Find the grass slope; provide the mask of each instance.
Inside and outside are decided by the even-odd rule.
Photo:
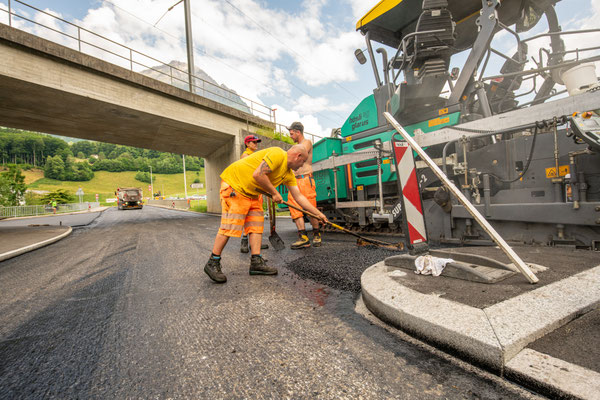
[[[99,194],[100,201],[104,202],[106,198],[114,198],[114,192],[117,187],[141,187],[145,198],[149,196],[149,184],[138,181],[134,179],[136,172],[131,171],[123,172],[118,172],[96,171],[93,179],[89,181],[83,182],[61,181],[52,179],[44,178],[42,170],[32,170],[30,171],[25,171],[26,181],[30,179],[34,181],[28,184],[28,189],[52,191],[58,189],[66,189],[74,194],[80,186],[84,193],[83,201],[95,201],[95,194]],[[168,197],[183,197],[185,192],[183,174],[152,174],[155,179],[154,186],[154,192],[160,191]],[[188,196],[195,194],[205,194],[205,189],[192,189],[188,186],[197,178],[196,171],[186,171],[186,176],[188,187]],[[204,170],[200,172],[200,182],[205,184]]]

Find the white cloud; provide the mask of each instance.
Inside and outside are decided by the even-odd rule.
[[[299,44],[306,46],[306,54],[308,55],[308,62],[296,56],[298,68],[297,72],[298,76],[308,84],[312,86],[317,86],[333,82],[353,81],[357,79],[357,75],[355,69],[356,64],[353,53],[356,48],[362,46],[362,38],[354,32],[347,32],[318,44],[311,43]]]
[[[276,115],[277,123],[288,127],[293,121],[301,121],[305,128],[305,135],[308,139],[313,135],[317,136],[315,142],[321,137],[329,137],[331,133],[331,128],[322,126],[317,117],[311,114],[303,114],[295,110],[289,110],[280,105],[275,105],[272,107],[276,108]],[[288,130],[279,126],[278,130],[281,128],[285,134],[288,134]]]
[[[346,112],[350,112],[352,105],[345,103],[334,103],[332,104],[328,98],[322,96],[320,97],[311,97],[307,95],[303,95],[298,98],[295,108],[301,113],[310,114],[321,112],[328,112],[326,111],[334,112],[341,111]]]
[[[326,15],[325,11],[334,6],[347,14],[352,11],[356,19],[371,8],[364,1],[348,0],[333,4],[331,0],[304,0],[293,12],[278,8],[270,8],[264,0],[231,0],[227,2],[219,0],[196,0],[191,2],[195,65],[202,69],[220,84],[224,84],[242,96],[258,102],[262,99],[270,99],[285,105],[288,109],[297,108],[297,119],[314,120],[314,129],[321,133],[326,129],[317,123],[326,113],[345,112],[351,107],[333,99],[340,93],[339,83],[356,81],[358,77],[353,52],[355,48],[363,45],[363,37],[355,32],[353,24],[339,24],[335,15]],[[184,7],[180,4],[165,14],[166,10],[175,3],[171,0],[107,0],[96,3],[80,21],[73,22],[109,40],[83,32],[82,39],[104,49],[100,50],[89,45],[82,45],[83,52],[130,69],[129,48],[133,49],[134,71],[140,71],[161,62],[166,64],[174,60],[185,62],[187,57],[185,40]],[[38,28],[29,28],[34,33],[76,49],[77,43]],[[34,17],[52,27],[77,35],[75,28],[65,28],[50,17],[38,15]],[[318,87],[321,94],[317,96],[309,92]],[[151,26],[161,19],[157,26]],[[110,40],[124,45],[113,44]]]
[[[8,25],[9,21],[8,9],[8,5],[6,3],[2,2],[0,2],[0,8],[3,10],[0,10],[0,23],[2,23]]]
[[[369,11],[375,6],[376,2],[368,2],[364,0],[347,0],[352,9],[354,20],[358,21],[361,18]]]

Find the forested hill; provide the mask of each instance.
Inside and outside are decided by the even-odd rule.
[[[44,169],[45,177],[64,180],[90,180],[93,176],[93,171],[103,170],[112,172],[131,171],[149,171],[151,166],[153,172],[166,174],[179,173],[183,171],[182,159],[181,155],[106,143],[85,140],[69,143],[62,139],[50,135],[8,128],[0,128],[0,161],[2,165],[11,164],[22,164],[24,168],[39,167]],[[197,157],[187,156],[186,161],[186,170],[199,171],[203,165],[203,160]]]

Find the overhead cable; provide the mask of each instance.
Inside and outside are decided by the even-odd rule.
[[[204,49],[194,46],[194,49],[208,57],[226,66],[232,70],[258,83],[276,93],[296,103],[296,99],[286,94],[274,89],[273,87],[268,84],[257,79],[256,78],[245,73],[232,66],[220,59],[207,53]],[[132,13],[115,4],[112,0],[102,0],[103,2],[108,3],[129,15],[159,31],[177,40],[185,45],[185,40],[174,35],[160,28]],[[315,114],[336,124],[339,123],[326,115],[316,111]],[[303,93],[311,97],[313,97],[303,89],[291,82],[288,82],[293,86]],[[342,118],[342,116],[334,112],[331,112]]]

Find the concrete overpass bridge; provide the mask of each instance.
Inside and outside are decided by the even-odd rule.
[[[0,126],[44,132],[72,137],[203,157],[205,161],[208,212],[220,212],[219,195],[219,175],[226,166],[239,158],[244,135],[262,128],[275,129],[274,123],[121,67],[0,23]]]

